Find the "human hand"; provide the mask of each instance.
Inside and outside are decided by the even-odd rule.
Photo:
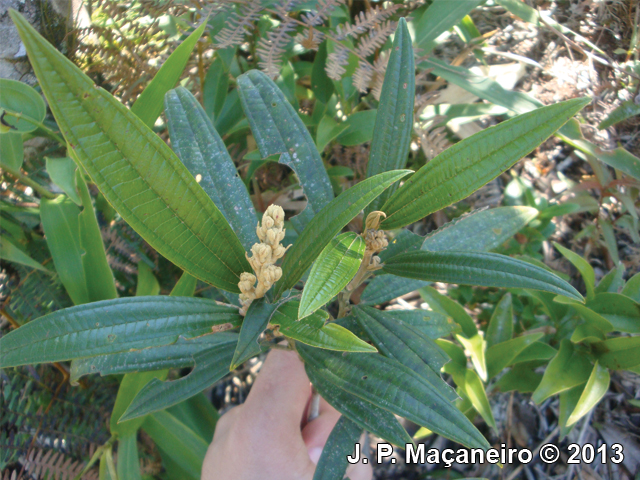
[[[319,416],[311,422],[306,423],[306,415],[311,393],[310,383],[305,372],[303,364],[295,352],[273,350],[269,354],[244,404],[233,408],[223,415],[218,422],[212,442],[205,456],[201,479],[209,480],[312,480],[318,459],[330,433],[341,415],[322,399],[320,403]],[[370,480],[372,476],[371,466],[360,463],[348,467],[347,476],[352,480]]]

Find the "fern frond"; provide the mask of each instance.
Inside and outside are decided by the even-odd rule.
[[[371,83],[372,78],[374,73],[373,67],[368,63],[360,62],[354,73],[353,78],[353,84],[356,89],[362,93],[366,93]]]
[[[360,14],[355,17],[353,24],[344,23],[337,27],[337,39],[342,40],[348,37],[355,37],[364,33],[374,28],[395,14],[398,9],[403,5],[400,4],[394,4],[385,8],[379,7],[371,9],[366,12],[360,12]]]
[[[375,60],[373,65],[374,73],[370,85],[374,98],[379,101],[386,71],[389,59],[388,52],[381,52],[379,56]]]
[[[336,44],[335,50],[327,56],[325,70],[329,78],[339,81],[346,72],[345,66],[348,64],[349,50],[340,44]]]
[[[387,41],[388,37],[395,31],[396,26],[395,22],[387,21],[377,27],[369,32],[368,35],[361,37],[356,49],[356,53],[364,57],[370,56]]]
[[[340,4],[344,4],[346,0],[319,0],[316,6],[316,12],[308,13],[302,16],[302,21],[309,26],[316,26],[322,24],[326,20],[327,20],[332,11]]]
[[[274,30],[267,33],[267,35],[260,40],[257,46],[256,51],[260,58],[259,65],[260,69],[264,71],[268,76],[274,79],[279,75],[282,60],[282,56],[285,52],[287,46],[291,40],[289,33],[296,26],[292,20],[285,20]]]
[[[243,8],[240,14],[236,13],[227,19],[227,24],[219,33],[215,35],[215,44],[217,49],[222,49],[241,44],[250,30],[258,19],[262,10],[261,2],[253,2]]]
[[[451,146],[451,144],[446,135],[446,126],[441,126],[431,129],[420,129],[418,132],[422,149],[427,159],[430,161],[445,150]],[[432,125],[442,120],[442,117],[434,117]]]
[[[56,452],[52,450],[46,451],[40,449],[31,451],[25,463],[25,471],[30,474],[35,478],[56,478],[60,480],[72,480],[81,473],[84,468],[84,463],[67,457],[61,452]],[[84,474],[82,479],[97,480],[98,476],[95,470]]]
[[[296,42],[306,49],[311,50],[317,50],[320,44],[321,44],[325,37],[324,33],[316,30],[311,26],[305,33],[298,33],[295,38]]]

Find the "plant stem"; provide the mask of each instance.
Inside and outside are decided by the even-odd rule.
[[[82,478],[101,457],[105,449],[109,448],[115,443],[116,437],[115,435],[112,435],[110,439],[106,443],[99,447],[98,447],[89,461],[82,471],[73,479],[75,480],[81,480]]]
[[[62,145],[66,145],[66,141],[56,132],[51,129],[40,122],[22,114],[9,111],[5,111],[4,115],[16,118],[18,120],[23,120],[39,128],[45,132],[49,136],[56,141]]]
[[[50,199],[55,199],[56,195],[52,193],[38,183],[22,173],[18,170],[16,170],[8,166],[4,165],[2,167],[3,170],[19,180],[22,183],[30,187],[35,191],[36,191],[43,197]]]

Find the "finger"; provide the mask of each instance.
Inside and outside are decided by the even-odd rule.
[[[373,476],[373,470],[371,465],[367,464],[358,463],[350,466],[349,467],[346,472],[346,476],[351,480],[371,480]]]
[[[323,412],[315,419],[307,424],[302,431],[302,437],[306,445],[309,452],[309,456],[312,461],[317,464],[323,449],[332,430],[340,417],[339,413],[331,407],[331,409],[327,409]]]
[[[310,394],[310,383],[305,372],[303,364],[296,353],[292,351],[272,350],[267,357],[245,403],[245,412],[252,417],[249,421],[263,423],[263,421],[276,420],[282,425],[299,431],[300,422]]]

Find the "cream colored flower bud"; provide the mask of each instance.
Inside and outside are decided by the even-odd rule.
[[[281,268],[274,265],[268,265],[262,271],[264,282],[269,285],[272,285],[280,279],[282,275],[282,271]]]
[[[282,228],[284,224],[284,212],[281,206],[275,205],[270,205],[267,209],[264,215],[271,217],[274,221],[274,225],[279,228]],[[264,222],[264,216],[263,219]]]
[[[253,257],[256,262],[260,264],[264,264],[270,261],[272,251],[270,246],[263,244],[255,244],[252,248]]]
[[[371,266],[372,268],[376,268],[380,266],[381,262],[381,261],[380,257],[376,256],[373,256],[371,262]]]
[[[277,244],[277,231],[273,229],[270,229],[266,231],[266,236],[265,240],[269,245],[273,245]]]
[[[282,257],[286,251],[286,248],[279,244],[277,246],[273,248],[272,255],[272,259],[277,259],[282,258]]]
[[[269,229],[273,227],[275,223],[274,219],[266,214],[263,217],[262,224],[262,228],[265,229]]]
[[[386,214],[381,211],[374,211],[369,213],[366,219],[365,226],[366,230],[376,230],[379,228],[381,221],[379,220],[383,217],[386,218]]]
[[[251,292],[253,292],[256,279],[255,275],[249,273],[243,272],[240,277],[240,281],[238,284],[239,288],[243,294],[248,294]]]

